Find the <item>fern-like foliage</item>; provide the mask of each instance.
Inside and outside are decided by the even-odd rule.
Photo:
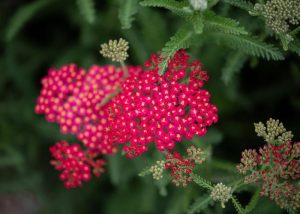
[[[234,53],[229,55],[226,60],[226,62],[222,70],[222,77],[221,77],[224,83],[227,85],[230,83],[234,75],[235,74],[239,72],[245,63],[247,59],[247,56],[243,53],[240,51],[238,51]]]
[[[239,23],[236,21],[232,19],[216,15],[216,14],[211,11],[208,11],[204,13],[204,22],[206,30],[210,31],[221,32],[239,35],[240,34],[248,34],[244,27],[239,26]]]
[[[253,9],[253,4],[250,2],[246,0],[222,0],[222,1],[227,3],[236,7],[238,7],[245,10],[249,11]]]
[[[204,25],[203,14],[198,12],[195,12],[192,17],[191,19],[192,25],[193,23],[194,30],[196,34],[201,34],[203,31]]]
[[[293,41],[293,42],[289,44],[289,50],[290,50],[296,53],[300,56],[300,41],[298,40],[297,40]]]
[[[279,50],[279,49],[274,47],[273,45],[265,43],[266,42],[261,41],[255,37],[253,37],[246,35],[237,35],[231,34],[217,33],[213,33],[211,36],[232,48],[239,50],[253,56],[260,57],[264,58],[268,60],[272,59],[275,60],[283,60],[284,58],[283,54]]]
[[[244,209],[236,197],[236,196],[233,195],[231,199],[232,203],[233,203],[234,207],[236,210],[238,214],[244,214],[246,213]]]
[[[192,174],[191,176],[194,182],[200,186],[206,189],[211,190],[213,189],[213,186],[211,182],[206,180],[206,179],[203,178],[196,174]]]
[[[119,13],[119,19],[123,30],[124,29],[129,29],[131,28],[131,24],[134,19],[134,15],[137,13],[138,5],[138,0],[128,0],[124,1],[120,1],[122,2],[120,6]]]
[[[181,2],[174,0],[145,0],[140,3],[142,6],[155,7],[159,7],[167,9],[180,16],[186,19],[191,19],[193,10],[189,9],[189,3],[186,1],[181,1]]]
[[[20,30],[25,24],[27,22],[38,12],[45,7],[51,2],[47,0],[37,0],[33,2],[21,7],[22,8],[18,9],[11,19],[7,27],[6,34],[6,40],[9,41],[13,39],[13,38]]]
[[[187,212],[188,214],[192,214],[197,213],[207,208],[211,201],[210,195],[208,194],[201,196],[197,199],[195,201],[190,207]]]
[[[183,26],[178,30],[174,36],[172,36],[170,40],[166,43],[164,48],[162,50],[161,54],[164,59],[160,62],[159,66],[160,72],[159,70],[160,75],[163,75],[167,67],[171,57],[173,57],[177,50],[182,49],[188,48],[192,43],[193,33],[189,26]]]
[[[260,189],[257,189],[253,196],[252,197],[249,203],[245,208],[245,213],[250,213],[256,206],[260,197]]]
[[[93,0],[77,0],[77,3],[80,14],[82,15],[87,22],[91,24],[92,23],[95,21],[95,13],[96,15],[95,5]]]

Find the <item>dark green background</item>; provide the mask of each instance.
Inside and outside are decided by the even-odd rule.
[[[57,213],[121,213],[125,214],[144,213],[184,213],[195,198],[203,193],[201,188],[191,185],[185,189],[167,186],[167,196],[162,196],[164,190],[160,185],[156,185],[150,177],[142,178],[137,176],[138,172],[151,161],[151,153],[135,160],[128,160],[123,156],[109,158],[107,172],[101,177],[86,184],[81,188],[66,190],[58,178],[58,173],[49,165],[50,155],[48,149],[57,141],[66,137],[59,134],[58,125],[47,123],[43,117],[34,114],[34,106],[41,87],[40,80],[46,74],[49,67],[59,67],[66,63],[74,62],[86,68],[95,63],[100,65],[109,64],[98,53],[100,44],[110,39],[122,37],[130,41],[130,55],[129,64],[140,65],[153,53],[158,52],[183,22],[180,18],[164,10],[139,7],[133,26],[130,30],[122,30],[118,18],[119,0],[95,1],[97,10],[95,23],[89,25],[80,14],[76,2],[71,0],[51,1],[32,16],[22,27],[13,38],[7,39],[6,34],[9,29],[12,16],[21,8],[33,1],[19,0],[0,0],[0,213]],[[295,140],[300,139],[299,127],[300,110],[300,61],[298,55],[286,53],[286,61],[268,61],[255,58],[249,58],[239,73],[227,85],[221,80],[222,70],[226,60],[235,52],[220,44],[219,46],[209,43],[201,44],[201,37],[189,51],[193,58],[201,59],[211,78],[205,87],[211,91],[212,100],[219,108],[219,123],[209,130],[209,136],[203,140],[196,139],[198,145],[208,144],[214,146],[213,156],[235,163],[239,161],[241,151],[246,148],[256,148],[264,142],[254,134],[253,122],[264,121],[271,117],[280,119],[288,129],[294,131]],[[256,29],[253,25],[264,26],[258,18],[250,17],[246,13],[219,3],[216,8],[219,13],[237,18],[249,29]],[[267,199],[261,199],[255,213],[281,213],[280,209]],[[233,213],[232,205],[228,205],[224,211],[219,206],[210,209],[210,213]],[[240,196],[244,205],[251,195],[242,192]],[[219,173],[210,175],[213,180],[221,180],[223,175]],[[10,210],[3,211],[5,207],[10,207]],[[72,136],[66,136],[72,141]],[[12,209],[23,211],[16,212]]]

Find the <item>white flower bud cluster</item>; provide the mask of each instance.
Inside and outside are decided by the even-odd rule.
[[[287,131],[283,125],[279,120],[276,120],[271,118],[267,121],[266,126],[261,122],[257,123],[254,123],[255,129],[255,133],[256,131],[257,135],[264,138],[266,142],[271,143],[275,141],[276,141],[281,144],[283,144],[291,141],[293,137],[293,135],[291,131]]]
[[[163,172],[165,168],[165,161],[161,160],[162,161],[156,161],[156,164],[152,166],[151,167],[149,171],[152,173],[153,177],[153,179],[158,180],[162,179],[163,177]]]
[[[129,46],[127,41],[121,38],[119,40],[109,40],[109,42],[107,43],[102,44],[101,46],[100,55],[101,53],[104,57],[109,58],[113,61],[121,62],[125,61],[128,56],[127,50],[129,49]]]
[[[223,209],[225,207],[224,204],[225,203],[230,199],[231,199],[232,195],[231,187],[228,187],[221,183],[219,183],[215,185],[210,195],[211,198],[215,201],[220,201],[222,205]]]

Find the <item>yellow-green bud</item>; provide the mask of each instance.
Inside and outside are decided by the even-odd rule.
[[[219,183],[215,185],[210,195],[211,198],[215,201],[220,201],[221,203],[222,208],[225,208],[224,202],[225,204],[232,196],[232,194],[231,187],[228,187],[221,183]]]
[[[128,56],[127,50],[129,49],[128,42],[125,40],[121,38],[119,40],[109,40],[109,42],[107,43],[102,44],[101,47],[100,54],[104,55],[102,56],[108,58],[109,58],[113,61],[121,62],[125,61]]]

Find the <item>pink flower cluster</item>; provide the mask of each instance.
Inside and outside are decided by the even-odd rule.
[[[208,80],[207,72],[202,69],[202,64],[198,61],[194,61],[188,63],[189,57],[184,50],[179,50],[170,61],[168,65],[168,69],[164,75],[160,76],[158,66],[162,59],[159,55],[152,55],[150,61],[144,64],[149,71],[141,72],[137,75],[131,76],[122,84],[122,93],[117,96],[108,106],[110,112],[111,128],[110,132],[113,142],[122,144],[129,143],[123,147],[129,158],[135,157],[143,153],[148,150],[147,144],[154,142],[160,151],[167,149],[173,149],[176,142],[180,142],[183,138],[192,139],[194,135],[201,136],[206,135],[207,127],[217,122],[218,118],[216,105],[210,104],[210,95],[208,91],[202,89],[204,82]],[[190,77],[185,76],[189,73]]]
[[[245,183],[261,182],[261,195],[267,196],[274,200],[279,205],[283,208],[291,207],[296,210],[300,205],[300,194],[299,190],[300,188],[299,184],[294,183],[295,180],[300,178],[300,142],[294,143],[288,142],[280,145],[270,144],[264,145],[264,147],[259,149],[259,153],[254,150],[245,150],[242,154],[241,164],[237,166],[238,171],[242,174],[248,175],[245,178]]]
[[[104,161],[100,159],[94,160],[97,154],[90,153],[86,154],[77,144],[69,145],[69,143],[65,141],[61,141],[56,144],[50,148],[51,155],[55,159],[51,161],[52,166],[53,164],[57,170],[61,171],[60,178],[64,183],[66,188],[71,188],[82,185],[82,181],[89,181],[91,178],[91,168],[94,175],[99,176],[104,172],[103,165],[105,165]]]
[[[109,154],[116,151],[116,147],[111,144],[105,134],[104,130],[108,128],[108,116],[104,107],[100,105],[105,98],[118,89],[122,79],[123,71],[113,66],[107,66],[101,67],[96,65],[92,66],[87,71],[73,64],[64,66],[60,69],[50,69],[48,75],[42,79],[42,89],[35,109],[37,114],[45,114],[46,118],[49,122],[57,122],[60,126],[61,132],[65,134],[69,132],[77,136],[80,141],[91,150],[104,154]],[[142,69],[138,67],[129,67],[129,72],[134,74]]]

